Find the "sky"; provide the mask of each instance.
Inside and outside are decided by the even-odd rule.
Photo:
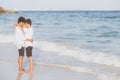
[[[15,10],[120,10],[120,0],[0,0],[0,6],[6,8],[6,9]]]

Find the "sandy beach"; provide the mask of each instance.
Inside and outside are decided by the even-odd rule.
[[[86,80],[120,80],[120,76],[119,78],[120,72],[119,74],[120,70],[120,69],[115,67],[102,65],[94,64],[85,63],[81,62],[81,66],[78,67],[66,65],[52,64],[45,63],[43,62],[35,63],[34,66],[34,72],[31,74],[26,73],[22,74],[19,74],[18,70],[17,59],[18,55],[16,47],[11,43],[1,43],[0,49],[1,53],[0,62],[0,79],[3,80],[81,80],[79,79]],[[24,63],[23,67],[24,66],[28,65],[28,64],[24,62]]]
[[[73,71],[68,68],[62,67],[58,67],[54,65],[46,64],[42,63],[38,64],[34,64],[34,70],[33,74],[29,74],[25,73],[23,74],[19,74],[18,69],[17,63],[17,59],[18,55],[17,50],[15,46],[16,45],[14,45],[10,43],[1,43],[0,50],[1,48],[1,55],[2,57],[0,59],[0,79],[3,80],[18,80],[16,79],[21,80],[81,80],[79,79],[86,80],[97,80],[97,77],[96,76],[89,73],[81,72],[79,72]]]
[[[25,73],[23,74],[19,74],[17,68],[16,64],[10,63],[1,63],[0,70],[1,68],[0,72],[1,71],[0,75],[0,79],[5,80],[18,80],[16,79],[21,80],[42,80],[40,79],[44,80],[42,79],[47,80],[69,80],[67,79],[72,80],[81,80],[79,79],[87,80],[91,80],[91,79],[95,80],[96,80],[96,78],[90,74],[82,73],[80,73],[76,72],[63,69],[51,67],[40,65],[35,66],[35,69],[33,74],[29,74]],[[87,76],[88,76],[90,77],[86,77]],[[88,78],[92,78],[90,79]]]

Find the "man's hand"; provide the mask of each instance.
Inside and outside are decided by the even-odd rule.
[[[15,27],[18,26],[18,24],[15,24],[14,23],[13,28],[17,28]]]
[[[26,41],[34,42],[33,41],[33,39],[26,39]]]
[[[19,24],[14,24],[13,26],[15,29],[18,25]],[[22,27],[19,27],[23,32],[24,30]]]

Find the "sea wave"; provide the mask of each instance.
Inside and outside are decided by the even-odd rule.
[[[96,52],[85,49],[84,49],[70,45],[66,45],[64,42],[64,44],[59,42],[47,41],[43,40],[45,41],[34,41],[34,47],[36,47],[42,51],[44,51],[50,53],[57,54],[59,56],[64,56],[74,58],[80,61],[91,63],[102,64],[107,65],[111,65],[116,67],[120,67],[120,56],[116,55],[112,55],[100,52]],[[103,68],[95,67],[100,69],[99,70],[98,72],[96,69],[92,68],[89,66],[85,67],[85,66],[67,65],[55,64],[51,64],[50,62],[50,64],[42,62],[34,62],[37,64],[41,64],[47,66],[62,68],[75,71],[84,73],[88,73],[94,75],[100,80],[119,80],[120,78],[118,72],[116,73],[115,71],[111,73],[112,72],[107,71],[109,72],[103,71],[99,71],[102,70],[104,68],[105,70],[109,70],[103,66]],[[0,35],[0,42],[14,42],[14,36],[7,35],[7,36]],[[2,62],[1,60],[0,64]]]
[[[85,49],[70,45],[68,45],[64,43],[49,41],[45,41],[46,40],[42,41],[34,41],[34,47],[36,47],[42,51],[44,51],[50,53],[48,52],[53,53],[54,53],[60,56],[65,56],[74,58],[80,61],[94,63],[107,65],[111,65],[116,67],[120,67],[120,56],[118,55],[114,55],[101,52],[97,52]],[[9,42],[13,43],[15,42],[15,38],[14,36],[6,35],[8,36],[3,35],[0,35],[0,42]]]
[[[54,53],[60,56],[65,56],[74,58],[80,61],[94,63],[100,64],[109,65],[117,67],[120,67],[120,56],[116,55],[109,54],[101,52],[96,52],[85,49],[79,48],[74,46],[66,45],[62,43],[47,41],[35,41],[34,44],[34,46],[38,48],[42,51],[49,52],[47,53],[51,52],[49,53]]]

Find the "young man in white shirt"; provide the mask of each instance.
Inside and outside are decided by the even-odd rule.
[[[24,28],[25,36],[25,44],[26,50],[26,54],[29,60],[30,66],[30,68],[25,72],[32,73],[33,71],[33,62],[32,55],[33,41],[33,30],[31,26],[32,23],[30,19],[26,19],[25,22],[25,27],[27,28]]]
[[[18,24],[15,28],[15,34],[16,44],[18,49],[19,55],[18,62],[19,72],[22,73],[24,72],[24,70],[22,66],[23,64],[24,50],[24,40],[25,40],[24,36],[23,27],[25,22],[25,18],[23,17],[19,17],[18,20]]]
[[[22,68],[22,67],[24,55],[24,46],[26,49],[26,54],[29,60],[30,64],[30,69],[25,72],[27,72],[32,73],[33,71],[33,66],[32,53],[33,43],[32,45],[33,41],[33,30],[31,26],[31,21],[32,20],[28,19],[26,21],[24,17],[20,17],[18,20],[18,24],[16,24],[14,25],[15,29],[15,33],[16,41],[19,53],[18,66],[19,64],[19,72],[22,73],[26,71]],[[24,24],[25,23],[26,28],[23,28]]]

